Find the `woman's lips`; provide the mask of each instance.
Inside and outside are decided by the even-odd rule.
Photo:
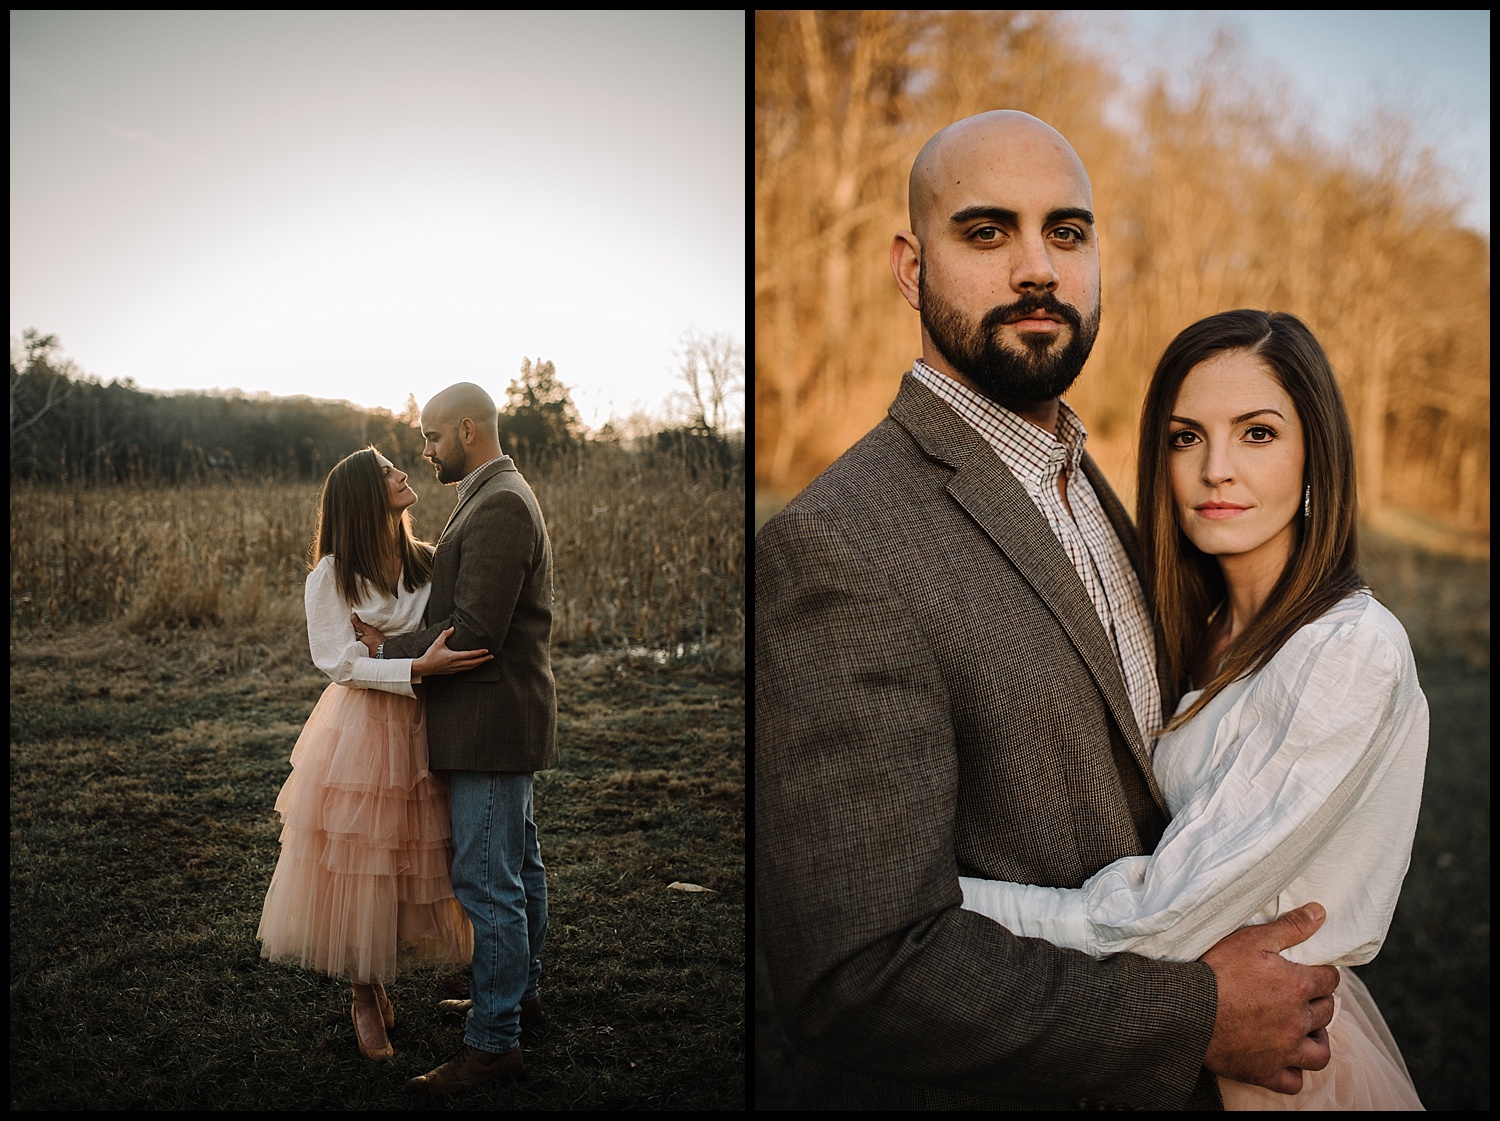
[[[1247,512],[1248,508],[1229,505],[1205,505],[1197,508],[1197,512],[1201,517],[1213,520],[1220,520],[1234,517]]]

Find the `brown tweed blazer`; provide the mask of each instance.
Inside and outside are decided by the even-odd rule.
[[[447,644],[454,649],[488,648],[494,659],[464,673],[425,678],[422,687],[426,710],[430,765],[433,769],[526,772],[553,767],[557,762],[555,685],[550,660],[553,590],[552,552],[544,520],[535,496],[508,455],[486,467],[465,499],[455,510],[437,544],[424,630],[386,640],[386,657],[418,657],[446,627],[456,627]]]
[[[1212,1031],[1217,991],[1208,966],[1117,955],[1104,961],[1012,934],[986,917],[961,909],[960,873],[1053,886],[1074,886],[1117,857],[1150,851],[1168,821],[1114,654],[1086,592],[1042,514],[982,437],[910,375],[884,421],[766,524],[755,539],[755,901],[775,1001],[790,1036],[804,1047],[800,1103],[811,1108],[1222,1109],[1215,1081],[1200,1065]],[[1136,542],[1127,515],[1091,459],[1083,466],[1132,557]]]

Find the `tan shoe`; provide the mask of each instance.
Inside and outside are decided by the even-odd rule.
[[[389,1030],[395,1027],[395,1015],[393,1006],[382,984],[373,985],[375,998],[378,1004],[385,1028]]]
[[[385,1034],[384,1027],[377,1004],[373,1002],[367,1004],[355,998],[351,1003],[351,1015],[358,1047],[363,1056],[372,1061],[383,1062],[393,1058],[394,1050]],[[361,1032],[359,1011],[362,1007],[366,1011],[367,1023],[374,1022],[367,1030],[370,1046],[366,1041],[366,1034]]]
[[[519,1074],[524,1065],[520,1046],[502,1054],[493,1054],[465,1044],[447,1061],[428,1073],[408,1080],[405,1088],[410,1091],[437,1093],[448,1093],[467,1089],[498,1078]]]

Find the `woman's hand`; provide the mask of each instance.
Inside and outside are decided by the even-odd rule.
[[[443,631],[433,642],[425,653],[412,662],[412,672],[423,677],[436,675],[453,674],[474,668],[492,659],[492,655],[485,649],[455,651],[447,648],[447,640],[456,628],[450,627]]]

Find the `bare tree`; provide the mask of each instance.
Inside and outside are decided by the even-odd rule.
[[[940,127],[984,109],[1011,108],[1032,112],[1064,132],[1089,168],[1099,215],[1105,312],[1093,357],[1068,397],[1089,423],[1089,450],[1129,501],[1142,388],[1168,342],[1190,322],[1233,307],[1258,307],[1296,313],[1320,337],[1340,380],[1355,427],[1362,511],[1371,517],[1404,512],[1487,534],[1489,517],[1489,250],[1487,237],[1461,228],[1452,194],[1463,186],[1439,170],[1408,121],[1374,113],[1365,140],[1339,148],[1298,125],[1306,116],[1274,77],[1260,72],[1233,36],[1208,43],[1196,68],[1157,76],[1120,98],[1120,76],[1101,58],[1080,50],[1067,13],[1008,10],[757,10],[755,120],[756,486],[785,496],[801,487],[882,416],[916,350],[916,319],[897,293],[887,265],[891,236],[905,225],[906,173],[921,144]],[[1434,285],[1442,286],[1441,312],[1427,315]]]
[[[736,420],[743,421],[744,359],[743,349],[728,334],[704,334],[690,330],[684,333],[679,349],[675,352],[678,362],[678,373],[685,387],[682,396],[686,405],[689,425],[709,435],[723,436]]]
[[[16,454],[16,437],[26,432],[67,399],[73,387],[68,375],[74,371],[71,363],[55,364],[51,356],[58,346],[56,335],[41,335],[35,328],[27,328],[23,333],[23,367],[18,369],[13,357],[10,374],[10,433],[12,457]],[[41,392],[26,392],[30,387],[39,387]]]

